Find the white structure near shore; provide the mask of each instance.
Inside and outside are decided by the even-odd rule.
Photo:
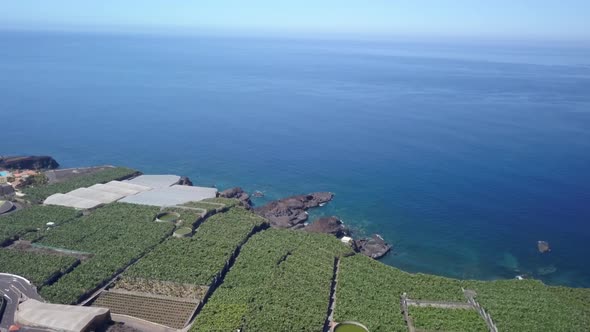
[[[177,205],[191,201],[199,201],[204,199],[217,197],[217,188],[198,187],[178,185],[181,176],[173,175],[142,175],[133,179],[125,181],[114,181],[104,184],[96,184],[87,188],[79,188],[67,193],[60,193],[49,196],[43,203],[47,205],[57,205],[82,209],[89,209],[117,201],[128,203],[137,204],[159,206],[166,206]]]

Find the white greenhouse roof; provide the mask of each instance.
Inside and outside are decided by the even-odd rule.
[[[129,183],[143,186],[150,187],[154,189],[169,187],[178,183],[180,179],[180,176],[174,175],[142,175],[137,177],[130,180],[124,181]]]
[[[126,187],[113,184],[96,184],[88,188],[94,190],[118,194],[124,196],[134,195],[140,192],[140,191],[133,189],[128,188]],[[146,187],[149,191],[150,189]]]
[[[58,193],[50,196],[44,201],[44,204],[49,205],[56,205],[76,208],[79,209],[90,209],[98,206],[104,203],[97,201],[78,197],[65,194]]]
[[[117,201],[128,203],[157,206],[169,206],[176,205],[192,201],[199,201],[208,198],[214,198],[217,194],[217,188],[200,187],[177,185],[181,176],[171,175],[143,175],[127,181],[112,181],[105,184],[96,184],[88,188],[79,188],[64,194],[60,193],[52,195],[45,200],[43,204],[66,206],[81,209],[90,209],[103,204],[111,203]]]
[[[106,183],[106,185],[119,187],[122,188],[133,190],[139,192],[148,191],[152,189],[151,187],[135,184],[125,181],[113,181]]]
[[[169,206],[182,204],[191,201],[199,201],[208,198],[215,198],[217,193],[217,188],[200,187],[176,185],[173,186],[154,190],[137,194],[133,196],[129,196],[121,200],[121,202],[146,205],[161,206]]]
[[[67,195],[98,201],[102,203],[111,203],[125,197],[125,195],[109,192],[87,188],[81,188],[68,192]]]

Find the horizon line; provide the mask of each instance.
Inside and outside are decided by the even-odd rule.
[[[119,25],[97,25],[51,24],[34,26],[22,24],[0,24],[0,32],[18,31],[23,32],[49,32],[127,35],[167,36],[192,36],[252,38],[325,40],[344,41],[406,41],[425,42],[439,44],[447,42],[465,42],[487,44],[507,44],[524,43],[537,45],[542,44],[564,44],[590,48],[590,39],[579,38],[548,38],[540,36],[516,36],[512,37],[487,35],[440,35],[419,33],[413,34],[405,34],[337,31],[329,32],[324,31],[282,30],[255,29],[219,28],[187,26]]]

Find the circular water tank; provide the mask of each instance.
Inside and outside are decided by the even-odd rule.
[[[12,202],[8,201],[0,201],[0,214],[6,213],[7,212],[11,210],[12,210],[13,206]]]

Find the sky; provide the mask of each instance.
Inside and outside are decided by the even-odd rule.
[[[590,0],[429,0],[291,0],[201,0],[195,1],[151,0],[0,0],[0,28],[97,30],[196,31],[232,33],[246,32],[276,34],[362,35],[416,37],[461,37],[465,38],[579,40],[590,41]]]

